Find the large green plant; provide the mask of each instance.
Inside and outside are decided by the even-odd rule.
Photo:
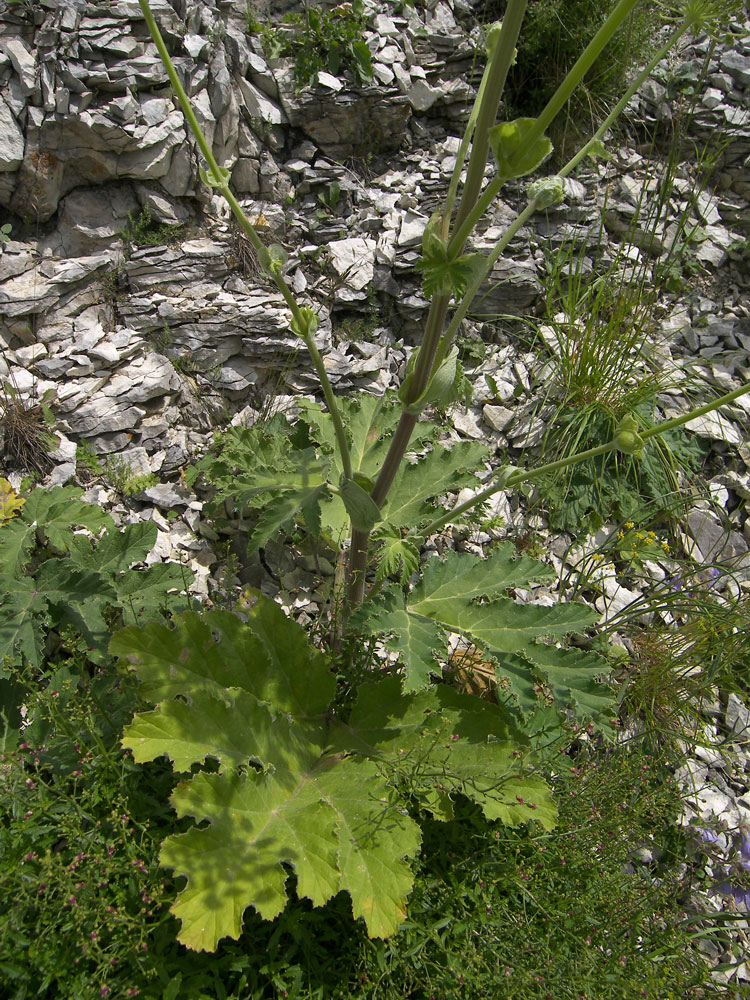
[[[525,606],[513,600],[513,589],[547,576],[547,568],[502,546],[486,561],[462,553],[429,562],[420,583],[408,590],[423,537],[472,510],[494,493],[590,458],[617,452],[639,457],[650,438],[738,397],[746,386],[678,419],[642,431],[635,415],[625,414],[610,440],[532,471],[502,466],[472,499],[446,515],[430,506],[446,491],[473,482],[471,471],[487,454],[474,445],[439,446],[424,413],[431,406],[447,406],[465,387],[453,340],[477,290],[518,229],[533,213],[564,200],[564,179],[584,157],[597,151],[608,128],[669,47],[691,28],[712,27],[725,8],[690,0],[666,43],[628,88],[593,139],[554,176],[530,183],[528,205],[487,256],[467,252],[468,237],[507,181],[534,173],[552,151],[546,130],[637,2],[621,0],[539,116],[495,124],[498,104],[523,19],[526,0],[510,0],[504,22],[489,29],[488,62],[444,203],[427,224],[419,267],[430,306],[421,347],[410,360],[397,400],[344,403],[335,396],[314,339],[319,318],[312,307],[299,305],[284,276],[286,256],[281,246],[264,246],[230,188],[230,171],[216,162],[159,34],[147,0],[138,0],[207,165],[201,178],[225,198],[291,312],[291,328],[308,350],[325,396],[326,408],[304,405],[298,427],[228,433],[222,450],[204,469],[234,506],[258,512],[250,544],[259,547],[281,527],[299,519],[313,535],[349,538],[341,599],[329,635],[344,690],[356,689],[353,709],[337,694],[330,662],[272,602],[259,598],[244,620],[228,612],[188,613],[171,629],[164,625],[130,626],[116,636],[110,649],[135,669],[156,709],[135,718],[124,739],[139,760],[168,755],[186,778],[171,800],[180,814],[208,823],[166,840],[161,860],[189,879],[173,910],[182,918],[181,939],[191,947],[212,949],[223,934],[237,936],[248,904],[269,918],[284,908],[286,872],[296,870],[298,891],[318,905],[344,888],[374,937],[392,933],[403,918],[411,880],[409,861],[419,848],[419,809],[446,819],[457,791],[477,800],[486,815],[514,825],[532,818],[549,827],[555,809],[543,781],[529,773],[528,738],[558,724],[564,708],[605,724],[614,697],[596,678],[606,672],[606,660],[564,645],[566,635],[592,625],[596,616],[585,605]],[[508,702],[494,706],[430,681],[447,654],[449,634],[465,636],[494,664]],[[400,667],[379,681],[357,672],[362,638],[382,637]],[[490,152],[497,166],[492,180],[483,185]],[[374,555],[379,561],[375,584],[366,590]]]

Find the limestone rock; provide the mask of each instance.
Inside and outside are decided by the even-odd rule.
[[[0,95],[0,172],[12,171],[18,168],[23,160],[25,144],[23,133],[6,101]]]

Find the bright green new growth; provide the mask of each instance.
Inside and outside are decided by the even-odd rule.
[[[443,687],[405,695],[396,677],[363,687],[347,725],[327,716],[336,689],[326,659],[308,643],[304,633],[274,602],[260,597],[244,624],[230,612],[187,613],[171,629],[159,624],[124,629],[114,637],[109,650],[133,665],[147,698],[158,703],[154,711],[137,714],[122,740],[138,762],[169,755],[176,771],[186,772],[211,758],[218,763],[218,773],[199,772],[179,785],[171,800],[179,815],[211,822],[204,830],[197,827],[165,839],[160,860],[189,880],[172,909],[182,923],[180,941],[197,950],[214,950],[222,936],[239,937],[244,910],[251,905],[270,920],[286,906],[287,865],[297,873],[297,892],[319,906],[343,889],[351,895],[354,917],[364,917],[370,936],[390,936],[404,918],[412,877],[408,862],[420,849],[420,828],[405,810],[408,795],[439,818],[451,818],[451,795],[460,791],[480,804],[487,817],[515,825],[533,817],[548,829],[555,824],[555,809],[546,783],[527,773],[519,751],[527,742],[503,709]]]

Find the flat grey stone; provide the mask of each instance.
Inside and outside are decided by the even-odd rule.
[[[342,240],[332,242],[328,244],[328,250],[332,266],[336,272],[344,281],[348,287],[356,291],[366,288],[372,280],[374,269],[376,245],[375,240],[359,237],[353,237]]]
[[[13,171],[21,164],[24,156],[25,142],[23,133],[10,108],[0,95],[0,172]]]
[[[425,81],[419,79],[414,81],[406,92],[406,95],[412,107],[417,111],[425,111],[431,108],[442,95],[442,91],[438,88],[432,86]]]
[[[502,406],[488,404],[483,407],[483,416],[486,422],[496,431],[501,432],[505,430],[513,420],[515,416],[514,411]]]
[[[16,72],[20,78],[21,86],[24,96],[31,97],[39,93],[36,77],[36,58],[21,38],[7,38],[0,41],[0,45],[7,55]]]

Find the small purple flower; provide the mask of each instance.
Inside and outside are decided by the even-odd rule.
[[[700,828],[696,828],[697,834],[705,841],[715,843],[718,841],[719,833],[715,830]]]
[[[750,888],[746,888],[742,886],[726,881],[716,885],[714,892],[725,897],[732,897],[737,904],[742,904],[748,909],[750,909]]]

